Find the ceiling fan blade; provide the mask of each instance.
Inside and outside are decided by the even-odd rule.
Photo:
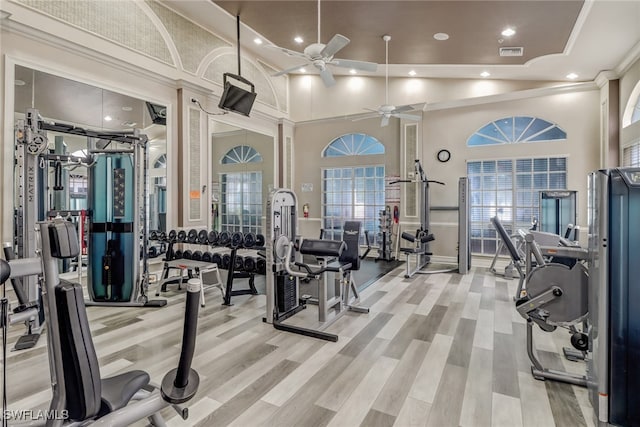
[[[271,75],[275,77],[290,73],[291,72],[296,71],[303,67],[307,66],[308,64],[304,63],[306,64],[301,64],[294,67],[289,68],[278,72],[274,74]]]
[[[346,68],[350,68],[362,71],[376,72],[378,64],[370,62],[344,59],[339,59],[335,58],[327,63],[329,63],[335,66]]]
[[[377,113],[377,114],[381,114],[380,113],[377,109],[365,108],[367,107],[363,108],[365,110]]]
[[[385,115],[382,118],[381,123],[381,127],[384,127],[388,125],[389,123],[389,116]]]
[[[392,113],[393,116],[399,118],[408,120],[419,121],[421,118],[421,116],[417,115],[406,114],[402,113]]]
[[[276,45],[268,44],[264,46],[264,47],[281,51],[289,56],[295,57],[304,58],[306,59],[307,57],[304,53],[295,51],[282,47]]]
[[[392,113],[399,113],[414,110],[413,106],[411,105],[403,105],[395,107]]]
[[[334,85],[336,83],[334,78],[330,70],[326,68],[320,71],[320,76],[322,80],[326,87],[330,87]]]
[[[351,41],[346,37],[337,33],[327,44],[320,53],[324,57],[332,57],[336,53],[347,45]]]

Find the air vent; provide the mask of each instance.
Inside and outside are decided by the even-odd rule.
[[[524,47],[500,47],[499,52],[500,56],[504,57],[508,57],[523,56]]]
[[[125,121],[121,123],[122,128],[123,127],[132,128],[137,125],[137,123],[132,121]]]

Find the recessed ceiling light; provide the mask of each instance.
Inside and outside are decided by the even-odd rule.
[[[129,106],[123,106],[122,109],[124,111],[129,112],[133,110],[133,108]]]
[[[259,38],[255,38],[254,41],[255,44],[260,45],[264,42]]]
[[[509,28],[504,29],[501,33],[503,36],[508,37],[515,35],[516,31],[512,28],[508,27]]]
[[[294,39],[295,42],[299,44],[303,43],[304,41],[304,39],[300,36],[296,36]]]
[[[484,71],[480,74],[481,76],[481,77],[485,78],[490,76],[492,74],[488,73],[490,72]]]
[[[407,73],[411,76],[415,76],[417,74],[415,70],[411,70]]]
[[[566,74],[566,78],[573,80],[578,78],[578,75],[577,74],[572,72],[567,75]]]
[[[108,115],[104,117],[104,120],[107,121],[111,121],[114,119],[110,116]]]
[[[14,82],[16,86],[24,86],[26,84],[25,81],[18,79],[17,78]]]
[[[357,74],[357,70],[353,69],[350,69],[350,74]]]
[[[301,68],[298,70],[302,73],[306,73],[306,69],[305,68]]]
[[[449,35],[446,33],[438,32],[440,33],[435,33],[433,36],[433,38],[439,41],[449,40]]]

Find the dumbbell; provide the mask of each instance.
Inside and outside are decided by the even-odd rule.
[[[222,268],[222,258],[220,254],[219,253],[215,253],[213,254],[212,255],[212,262],[216,264],[221,268]]]
[[[149,240],[158,240],[158,234],[156,230],[151,230],[149,234]]]
[[[195,251],[194,251],[191,257],[191,260],[197,261],[201,261],[202,259],[202,255],[203,255],[201,251],[197,250]]]
[[[215,245],[218,241],[218,235],[217,231],[213,230],[208,233],[208,243],[211,245]]]
[[[248,272],[254,272],[256,269],[256,262],[255,258],[250,256],[246,256],[245,258],[244,256],[244,270]]]
[[[203,244],[208,244],[208,232],[205,230],[200,230],[198,234],[198,238],[197,239],[198,243]]]
[[[187,234],[187,242],[190,243],[197,243],[198,235],[198,234],[197,230],[193,229],[190,229]]]
[[[153,258],[158,256],[158,252],[156,247],[154,246],[150,246],[148,249],[148,257]]]
[[[190,250],[185,250],[183,253],[183,254],[182,258],[190,260],[192,257],[192,251]]]
[[[255,234],[250,232],[244,235],[244,247],[247,248],[251,248],[255,246],[256,242],[256,236]]]
[[[256,237],[256,241],[255,246],[260,247],[264,247],[265,243],[265,239],[264,235],[261,234],[257,234]]]
[[[242,256],[238,256],[238,254],[235,259],[234,266],[234,270],[238,271],[243,270],[244,266],[244,259]]]
[[[174,259],[182,259],[183,257],[183,251],[179,249],[175,251],[174,252]]]
[[[231,240],[231,236],[229,232],[225,231],[223,231],[218,234],[218,244],[221,246],[225,246],[229,244]]]
[[[175,242],[177,238],[177,234],[175,230],[171,230],[168,234],[168,240],[171,242]]]
[[[266,274],[266,260],[262,258],[258,258],[256,262],[256,271],[260,274]]]
[[[235,248],[242,246],[244,241],[244,236],[242,232],[234,232],[231,236],[231,246]]]
[[[222,260],[221,265],[223,269],[229,269],[230,265],[231,258],[229,254],[225,254],[222,256]]]
[[[177,234],[177,241],[180,242],[186,242],[187,238],[187,235],[185,231],[184,230],[180,230]]]
[[[161,231],[158,236],[157,236],[159,240],[164,241],[168,240],[167,239],[166,233],[165,231]]]
[[[204,252],[202,255],[202,261],[205,262],[212,262],[212,253],[210,252]]]

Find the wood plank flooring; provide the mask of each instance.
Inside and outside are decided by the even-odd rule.
[[[162,413],[170,426],[343,426],[593,426],[592,413],[585,389],[549,381],[541,382],[532,378],[525,345],[525,322],[516,312],[511,300],[517,281],[506,281],[476,267],[466,277],[453,273],[418,275],[406,280],[400,266],[362,291],[362,304],[371,306],[370,314],[347,313],[328,328],[340,337],[336,344],[275,330],[271,325],[263,323],[265,296],[234,296],[232,307],[222,307],[218,290],[207,291],[207,306],[200,311],[197,351],[193,364],[201,378],[200,390],[190,404],[190,418],[184,422],[169,408]],[[146,369],[156,383],[178,362],[185,294],[174,289],[165,294],[169,304],[161,309],[96,307],[87,307],[103,377],[132,369]],[[34,349],[7,354],[8,409],[45,409],[51,396],[45,336]],[[560,356],[562,346],[569,345],[569,335],[561,330],[549,335],[536,329],[536,347],[542,361],[550,367],[580,372],[585,364],[566,361]],[[11,346],[23,328],[11,327],[8,340]]]

